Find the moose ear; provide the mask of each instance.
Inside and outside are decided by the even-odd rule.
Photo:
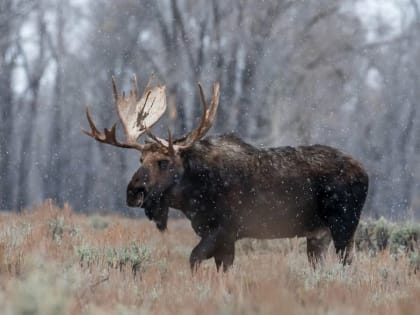
[[[181,151],[181,155],[184,169],[193,170],[198,171],[201,167],[202,169],[202,163],[197,163],[197,161],[195,157],[191,154],[186,152]]]

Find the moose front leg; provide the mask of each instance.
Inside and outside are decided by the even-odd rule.
[[[226,241],[226,242],[217,248],[214,254],[214,257],[216,265],[217,271],[219,271],[219,270],[223,263],[223,271],[226,272],[232,265],[234,260],[235,252],[235,248],[234,241]]]

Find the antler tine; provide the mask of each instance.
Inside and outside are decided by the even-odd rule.
[[[207,109],[207,106],[204,92],[203,88],[200,82],[198,82],[198,85],[200,94],[200,98],[203,109],[203,112],[204,114]]]
[[[210,124],[209,129],[212,125],[219,105],[220,95],[220,86],[219,82],[215,82],[213,86],[213,90],[211,102],[209,111],[209,115],[208,120]],[[208,128],[206,131],[207,132]]]
[[[123,126],[124,132],[127,137],[128,133],[128,128],[124,120],[123,121],[123,116],[122,111],[124,110],[123,105],[126,105],[125,91],[122,92],[122,96],[121,98],[119,97],[117,85],[115,81],[115,77],[113,75],[112,77],[112,86],[114,98],[114,102],[117,112],[119,118]]]
[[[87,135],[102,143],[113,145],[118,147],[135,149],[140,151],[144,148],[141,144],[135,143],[123,142],[119,142],[116,138],[116,127],[117,123],[113,124],[112,128],[110,129],[105,128],[103,134],[100,132],[93,121],[87,106],[86,113],[87,119],[91,128],[90,132],[86,130],[82,129],[83,132]]]
[[[199,90],[201,103],[203,108],[203,112],[200,119],[200,122],[197,128],[190,132],[185,138],[182,144],[176,145],[177,149],[184,149],[189,147],[195,142],[203,137],[208,131],[211,127],[213,123],[218,106],[219,102],[220,92],[220,86],[217,81],[213,86],[212,100],[211,101],[210,106],[208,106],[205,97],[204,90],[201,84],[202,83],[198,83]]]
[[[169,128],[168,129],[168,151],[170,155],[174,155],[175,154],[175,150],[172,137],[172,134]]]
[[[132,78],[134,90],[134,94],[136,95],[137,98],[138,92],[138,85],[137,76],[134,74]]]
[[[93,121],[90,115],[89,109],[90,108],[86,107],[86,116],[89,124],[91,128],[91,132],[88,131],[84,129],[82,129],[83,132],[89,136],[94,137],[99,134],[100,134],[99,130],[98,130]]]
[[[148,137],[149,137],[162,147],[167,149],[169,146],[168,142],[166,140],[154,135],[149,129],[150,128],[145,127],[145,131]]]
[[[117,88],[114,76],[112,76],[112,84],[114,99],[115,104],[117,104],[119,100],[119,97]]]
[[[203,88],[200,82],[198,82],[198,86],[200,95],[200,99],[202,106],[203,111],[201,116],[199,126],[193,131],[194,135],[191,141],[194,142],[199,138],[206,123],[208,114],[208,108],[206,102],[206,100]]]

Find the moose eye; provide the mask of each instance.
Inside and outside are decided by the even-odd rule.
[[[169,161],[167,160],[158,160],[158,164],[159,170],[166,170],[169,164]]]

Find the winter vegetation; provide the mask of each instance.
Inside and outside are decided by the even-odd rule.
[[[353,265],[342,267],[332,249],[328,254],[324,264],[314,271],[306,259],[306,241],[299,239],[264,241],[244,240],[237,243],[237,257],[233,267],[227,274],[217,273],[213,261],[208,261],[192,276],[187,262],[191,247],[197,242],[186,220],[169,221],[169,231],[161,233],[149,222],[110,215],[106,216],[76,214],[67,205],[60,210],[49,201],[21,214],[6,213],[0,220],[0,310],[1,314],[170,314],[293,314],[417,314],[420,291],[419,271],[420,265],[419,249],[420,225],[409,223],[396,225],[383,219],[364,223],[357,232],[355,259]]]

